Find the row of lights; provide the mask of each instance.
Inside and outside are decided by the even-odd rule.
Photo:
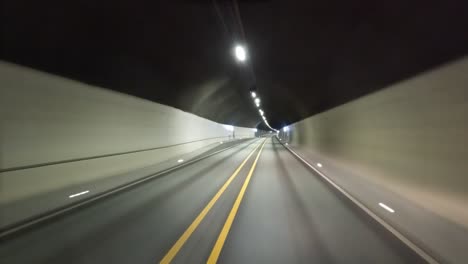
[[[278,132],[279,131],[275,129],[270,126],[266,117],[265,118],[265,113],[260,107],[261,100],[258,95],[255,91],[251,91],[251,95],[255,104],[259,111],[259,113],[267,127],[276,132]],[[234,49],[234,54],[237,60],[242,63],[246,61],[247,59],[247,52],[243,45],[236,45]]]
[[[265,113],[260,107],[260,103],[261,101],[259,97],[255,91],[251,91],[251,95],[253,99],[255,104],[259,111],[259,113],[267,127],[276,132],[278,132],[279,131],[275,129],[270,126],[266,117],[265,118]]]

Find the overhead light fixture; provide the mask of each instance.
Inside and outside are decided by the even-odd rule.
[[[256,98],[257,95],[256,94],[253,90],[251,93],[252,98]]]
[[[264,115],[264,111],[261,109],[259,109],[260,114],[263,116]]]
[[[241,62],[244,62],[246,59],[246,52],[245,48],[241,45],[237,45],[235,48],[234,52],[235,52],[236,59]]]
[[[286,127],[283,127],[283,131],[285,132],[289,131],[289,127],[288,126],[284,126]]]

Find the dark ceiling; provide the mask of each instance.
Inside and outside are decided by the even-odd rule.
[[[2,28],[1,59],[13,62],[106,88],[119,91],[176,107],[219,122],[243,126],[255,126],[261,120],[249,97],[248,89],[255,84],[262,99],[262,106],[273,127],[280,127],[359,97],[468,53],[468,1],[414,1],[402,0],[380,1],[343,1],[339,0],[301,1],[238,1],[237,5],[232,1],[176,1],[104,0],[97,1],[61,0],[4,0],[1,20]],[[249,66],[236,63],[231,53],[234,42],[246,42],[249,52]]]

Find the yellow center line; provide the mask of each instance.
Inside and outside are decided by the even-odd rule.
[[[179,251],[207,214],[214,205],[230,184],[238,174],[243,167],[253,154],[258,148],[262,144],[259,144],[247,157],[234,172],[230,177],[219,190],[206,206],[195,219],[182,235],[176,242],[160,262],[162,264],[170,263]]]
[[[218,259],[222,249],[231,227],[240,205],[249,183],[256,166],[258,160],[265,144],[267,140],[265,140],[260,150],[257,155],[255,160],[241,189],[229,214],[224,225],[214,246],[207,262],[208,264],[212,264],[216,263]]]

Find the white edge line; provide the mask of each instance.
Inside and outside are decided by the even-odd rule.
[[[298,154],[294,151],[288,147],[283,145],[287,149],[294,155],[323,178],[325,180],[339,191],[375,220],[379,223],[406,245],[410,248],[422,258],[426,261],[431,264],[439,264],[439,262],[410,240],[373,212],[367,207],[352,196],[346,191],[309,163]]]
[[[233,145],[228,147],[199,158],[190,160],[184,163],[181,163],[175,166],[170,168],[142,178],[142,179],[117,187],[116,188],[94,196],[88,199],[81,201],[77,202],[77,203],[38,218],[32,220],[25,223],[0,232],[0,241],[4,237],[21,230],[29,227],[36,224],[57,216],[85,205],[101,199],[129,188],[152,179],[189,165],[195,163],[199,161],[215,155],[219,153],[235,147],[240,145]],[[253,138],[254,142],[260,140],[260,138]]]

